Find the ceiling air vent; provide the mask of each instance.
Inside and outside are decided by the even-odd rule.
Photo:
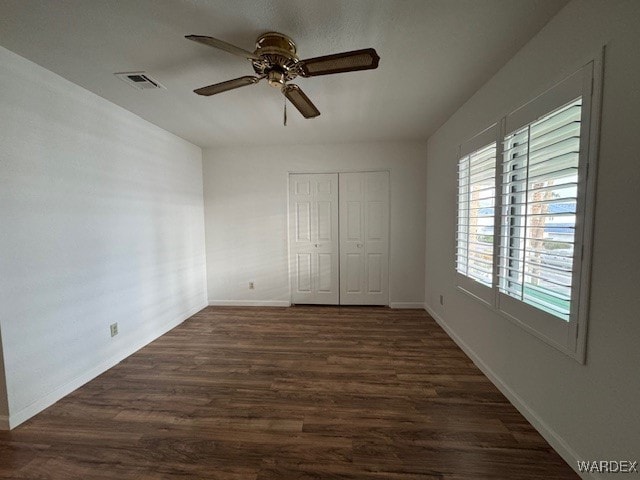
[[[164,89],[165,87],[160,84],[156,81],[151,78],[144,72],[124,72],[122,73],[115,73],[114,75],[126,82],[128,84],[139,90],[150,89]]]

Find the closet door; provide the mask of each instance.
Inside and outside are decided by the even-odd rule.
[[[339,174],[340,192],[340,303],[346,305],[388,305],[389,301],[388,287],[389,263],[389,172],[365,172]]]
[[[290,249],[290,276],[292,284],[292,302],[304,304],[339,304],[338,213],[338,174],[290,174],[289,179],[289,227]]]

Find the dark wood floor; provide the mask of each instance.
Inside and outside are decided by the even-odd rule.
[[[374,308],[298,307],[288,309],[208,308],[10,433],[0,431],[0,479],[247,479],[257,480],[320,479],[449,479],[572,479],[578,477],[424,311]]]

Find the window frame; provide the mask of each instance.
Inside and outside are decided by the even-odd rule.
[[[496,186],[493,257],[493,282],[491,288],[461,274],[456,270],[457,252],[454,259],[454,268],[457,288],[479,300],[486,306],[518,326],[582,364],[586,363],[586,347],[596,190],[597,158],[599,142],[603,69],[603,51],[578,70],[531,100],[506,114],[498,121],[460,146],[457,165],[462,157],[496,141],[496,157],[495,172]],[[568,322],[562,319],[501,292],[499,288],[500,250],[504,227],[502,219],[502,190],[503,142],[508,135],[563,107],[579,97],[582,98],[575,227],[573,266],[571,290],[571,312]],[[456,234],[458,230],[458,211],[456,211]]]

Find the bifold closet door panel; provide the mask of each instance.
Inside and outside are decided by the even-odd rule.
[[[389,172],[339,173],[340,197],[339,217],[340,221],[340,303],[346,305],[388,305],[389,251]]]
[[[293,303],[324,304],[339,304],[338,211],[338,174],[289,174],[289,227],[290,249],[290,273]]]

